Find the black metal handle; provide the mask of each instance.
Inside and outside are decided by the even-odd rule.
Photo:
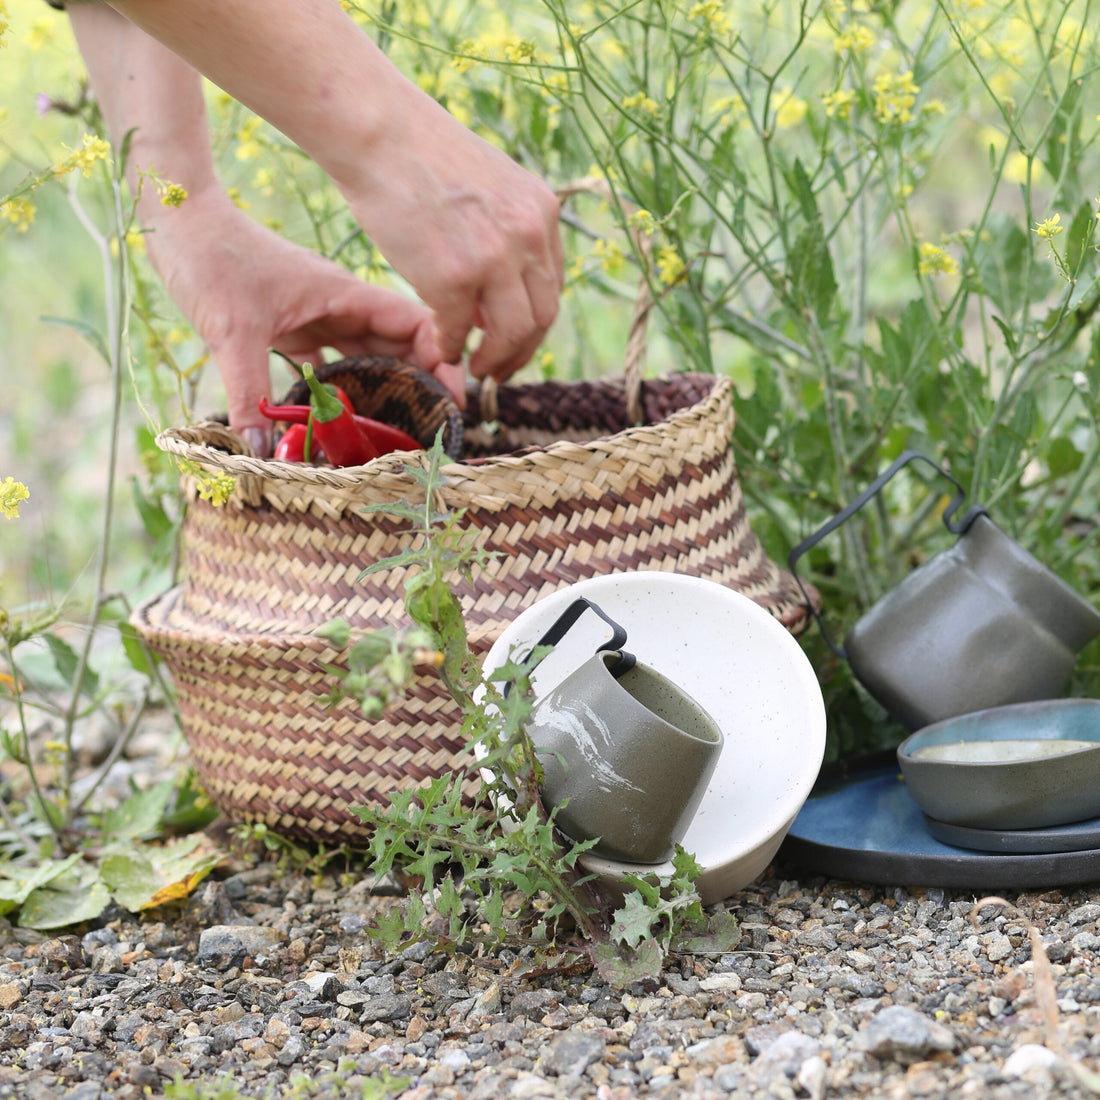
[[[636,657],[622,649],[627,640],[627,631],[612,619],[594,602],[582,597],[574,600],[523,656],[520,661],[525,661],[533,651],[543,646],[556,646],[586,610],[590,610],[612,628],[612,638],[596,647],[595,652],[617,652],[618,660],[608,669],[616,680],[636,665]],[[504,689],[504,696],[508,695],[512,682],[507,682]],[[533,672],[537,662],[529,671]]]
[[[796,570],[796,563],[802,555],[839,527],[858,511],[900,470],[909,463],[918,459],[926,463],[956,487],[957,493],[944,510],[942,517],[945,527],[952,533],[961,534],[968,530],[976,518],[987,513],[982,505],[972,505],[957,522],[954,517],[965,501],[966,494],[961,482],[921,452],[907,449],[862,492],[820,528],[793,548],[788,556],[788,567],[805,599],[805,604],[813,616],[826,642],[834,653],[843,658],[847,657],[846,652],[832,641],[817,610]]]

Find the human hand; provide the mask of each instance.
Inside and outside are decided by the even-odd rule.
[[[261,456],[271,453],[272,424],[258,412],[259,398],[271,396],[268,349],[272,347],[299,361],[320,365],[322,348],[331,347],[346,355],[380,354],[400,358],[431,371],[463,400],[463,370],[439,361],[430,313],[424,306],[399,294],[370,286],[332,262],[265,229],[239,210],[220,189],[213,187],[190,197],[177,209],[163,207],[147,236],[149,255],[168,292],[212,353],[225,387],[230,424]]]
[[[482,329],[482,340],[468,362],[472,375],[503,380],[528,362],[555,318],[564,281],[558,202],[550,187],[462,125],[425,95],[407,105],[414,118],[395,110],[402,134],[377,137],[379,150],[362,162],[380,167],[344,180],[336,179],[357,220],[392,265],[412,286],[434,313],[435,357],[447,362],[459,361],[472,328]]]

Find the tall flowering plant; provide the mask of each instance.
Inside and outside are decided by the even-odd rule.
[[[616,371],[638,282],[649,283],[660,315],[650,334],[652,370],[689,369],[727,373],[737,383],[739,464],[759,532],[777,558],[836,511],[904,449],[916,446],[949,467],[1005,528],[1082,591],[1094,589],[1100,564],[1092,509],[1100,457],[1096,397],[1100,383],[1092,321],[1100,302],[1100,276],[1095,229],[1098,207],[1097,41],[1079,6],[1064,0],[1037,9],[995,0],[903,1],[892,5],[776,0],[760,5],[720,0],[596,0],[467,5],[431,0],[412,5],[353,0],[348,9],[448,108],[558,186],[595,177],[605,199],[575,188],[563,208],[570,268],[565,314],[539,360],[548,373],[579,374]],[[910,476],[814,551],[808,564],[837,632],[948,537],[937,521],[942,487]],[[851,747],[882,717],[815,636],[806,641],[826,680],[839,752]],[[1095,655],[1085,655],[1078,689],[1095,684]]]

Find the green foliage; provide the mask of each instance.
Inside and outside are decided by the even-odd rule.
[[[445,508],[444,453],[439,435],[424,465],[406,467],[424,498],[384,507],[412,524],[407,550],[370,568],[403,569],[405,608],[412,625],[403,631],[353,638],[346,622],[322,628],[329,639],[350,648],[348,670],[336,692],[356,697],[367,716],[380,713],[412,680],[418,662],[410,655],[430,653],[437,672],[462,708],[468,750],[453,772],[413,789],[393,792],[388,807],[362,806],[354,811],[371,829],[370,855],[374,874],[383,875],[397,867],[426,886],[376,922],[372,934],[387,951],[430,932],[433,942],[456,946],[473,937],[494,942],[516,937],[547,943],[562,935],[581,934],[594,962],[608,980],[621,985],[658,971],[673,937],[704,919],[692,881],[700,868],[687,853],[677,853],[674,874],[661,883],[632,875],[622,909],[594,876],[585,872],[580,857],[596,842],[572,843],[557,832],[539,797],[541,770],[524,725],[531,705],[530,671],[545,652],[539,650],[484,677],[469,647],[461,606],[449,580],[490,563],[462,526],[463,512]]]

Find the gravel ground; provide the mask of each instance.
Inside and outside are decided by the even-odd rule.
[[[1011,898],[1017,909],[983,908],[979,924],[971,921],[975,898],[944,890],[888,890],[790,874],[778,865],[727,903],[742,923],[741,948],[718,957],[673,957],[659,982],[613,991],[585,968],[539,969],[529,949],[447,954],[421,942],[392,959],[374,954],[363,924],[392,900],[371,892],[367,883],[278,873],[274,864],[259,864],[204,883],[190,900],[140,920],[117,910],[71,935],[42,934],[0,924],[0,1098],[86,1100],[159,1094],[181,1097],[400,1096],[410,1100],[434,1098],[699,1096],[1072,1097],[1089,1095],[1073,1069],[1100,1056],[1100,979],[1095,973],[1100,905],[1087,890]],[[1036,986],[1025,917],[1042,931],[1057,991],[1058,1039],[1044,1028],[1042,981]]]
[[[482,1100],[548,1097],[831,1097],[1073,1098],[1091,1096],[1080,1072],[1100,1062],[1100,892],[1086,889],[1008,897],[1012,907],[984,906],[974,922],[975,896],[958,891],[874,887],[818,877],[778,862],[725,904],[738,918],[744,936],[738,950],[715,957],[671,957],[659,981],[615,991],[583,965],[546,966],[530,948],[451,953],[420,942],[396,957],[382,957],[363,930],[394,899],[364,880],[283,872],[276,863],[237,858],[219,867],[190,898],[139,917],[112,908],[94,924],[55,934],[19,929],[0,917],[0,1100],[96,1100],[165,1094],[180,1100],[328,1097]],[[163,723],[152,722],[111,774],[116,796],[168,773],[182,761]],[[1029,923],[1041,934],[1050,973],[1032,963]]]

